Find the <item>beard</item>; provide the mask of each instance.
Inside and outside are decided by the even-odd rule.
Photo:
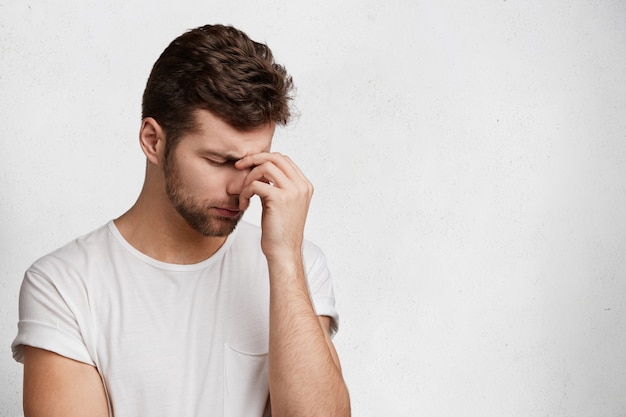
[[[174,161],[170,160],[164,165],[165,189],[168,198],[175,209],[190,227],[204,236],[209,237],[225,237],[232,233],[243,216],[243,211],[236,217],[227,217],[211,215],[209,210],[213,207],[238,207],[239,205],[237,197],[227,202],[212,200],[196,200],[190,193],[186,191],[180,176],[179,171]]]

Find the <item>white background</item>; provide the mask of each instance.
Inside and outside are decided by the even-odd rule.
[[[41,255],[121,214],[134,202],[143,180],[144,160],[137,143],[141,95],[151,66],[165,46],[183,31],[207,23],[231,23],[272,47],[278,60],[288,67],[298,87],[298,120],[277,134],[274,149],[291,155],[317,187],[307,226],[307,236],[325,249],[332,269],[342,321],[336,341],[350,389],[354,416],[581,416],[626,416],[626,22],[625,1],[540,0],[350,1],[175,1],[166,6],[148,0],[66,1],[0,1],[0,416],[21,416],[21,365],[12,361],[9,346],[16,332],[18,290],[24,270]],[[257,223],[258,207],[247,218]]]

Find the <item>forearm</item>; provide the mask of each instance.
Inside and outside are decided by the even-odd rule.
[[[245,209],[253,195],[259,195],[263,206],[261,247],[268,261],[270,280],[270,317],[269,372],[270,397],[273,417],[298,417],[302,416],[345,417],[350,415],[349,398],[332,341],[316,315],[310,298],[304,272],[301,253],[303,233],[308,208],[313,192],[313,186],[289,157],[276,153],[260,153],[245,156],[234,165],[238,169],[251,169],[245,179],[239,197],[241,210]]]
[[[341,369],[328,335],[321,325],[312,305],[305,278],[301,258],[295,255],[292,259],[284,259],[268,262],[270,274],[270,334],[269,365],[270,393],[273,415],[278,417],[287,416],[350,416],[350,410],[348,393],[341,373]]]

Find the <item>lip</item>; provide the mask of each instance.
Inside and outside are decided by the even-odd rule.
[[[230,207],[225,208],[223,207],[215,207],[214,209],[220,217],[234,218],[237,217],[241,214],[241,210],[238,209],[240,208]]]

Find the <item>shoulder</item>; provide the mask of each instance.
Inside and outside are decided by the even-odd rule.
[[[51,252],[37,259],[29,268],[27,272],[33,272],[42,275],[47,275],[51,272],[63,272],[65,274],[86,264],[96,256],[101,256],[111,236],[108,225],[104,225],[86,234],[80,236]]]

